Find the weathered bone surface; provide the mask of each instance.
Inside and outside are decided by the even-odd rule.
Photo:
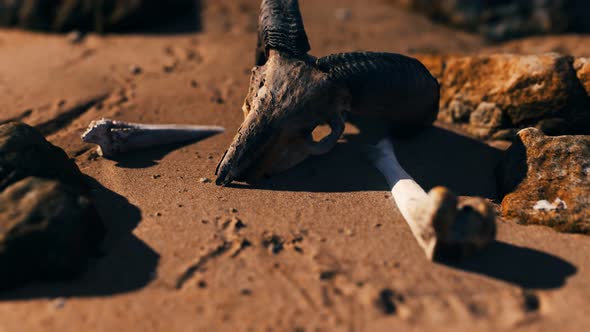
[[[420,246],[422,247],[428,259],[435,260],[456,259],[473,253],[485,247],[493,241],[496,235],[495,212],[491,205],[481,198],[470,198],[460,202],[457,196],[444,187],[435,187],[427,194],[401,166],[397,160],[391,141],[385,140],[368,150],[369,156],[374,164],[385,177],[391,188],[394,200]]]
[[[130,123],[119,121],[115,121],[108,119],[103,119],[96,121],[92,121],[86,131],[82,136],[83,142],[92,143],[99,145],[98,152],[101,156],[109,158],[128,151],[168,144],[180,143],[205,138],[223,132],[225,128],[213,126],[200,126],[168,124],[146,124]]]
[[[382,117],[397,127],[412,130],[433,124],[438,112],[439,88],[437,81],[419,61],[399,54],[361,52],[355,53],[337,54],[318,59],[307,54],[310,48],[296,0],[263,0],[259,23],[259,36],[256,54],[256,66],[252,71],[250,86],[243,108],[245,119],[233,141],[220,162],[217,171],[217,184],[226,185],[235,180],[253,181],[261,177],[278,173],[296,165],[310,156],[327,153],[334,147],[344,130],[344,112],[351,112]],[[312,133],[316,127],[325,124],[329,125],[333,132],[318,142],[313,142]]]

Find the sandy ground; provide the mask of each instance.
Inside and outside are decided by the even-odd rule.
[[[526,227],[499,221],[498,241],[482,254],[455,266],[428,263],[389,196],[385,182],[363,157],[359,142],[367,141],[367,124],[348,125],[347,135],[331,154],[311,159],[295,169],[254,186],[239,183],[225,189],[199,180],[214,177],[215,166],[242,120],[241,106],[252,67],[258,0],[224,1],[204,0],[199,31],[159,31],[134,35],[87,36],[81,44],[71,44],[64,36],[0,30],[0,120],[18,119],[39,127],[52,142],[64,148],[93,180],[93,192],[109,232],[103,253],[79,280],[61,284],[37,283],[0,295],[0,331],[210,331],[214,330],[287,331],[496,330],[551,331],[582,331],[590,328],[590,237],[560,234],[543,227]],[[535,38],[487,47],[479,37],[432,24],[420,17],[394,9],[380,0],[300,1],[314,56],[361,49],[410,53],[414,52],[465,53],[500,51],[541,52],[556,50],[590,55],[590,35]],[[478,195],[496,199],[494,166],[503,151],[438,126],[418,137],[397,143],[401,161],[423,186],[446,185],[462,195]],[[91,149],[78,138],[90,121],[102,117],[149,123],[188,123],[226,126],[227,133],[194,144],[150,150],[112,161],[94,157]],[[353,16],[344,22],[336,18],[337,8],[349,8]],[[143,73],[134,76],[128,68],[140,66]],[[246,227],[235,227],[238,217]]]

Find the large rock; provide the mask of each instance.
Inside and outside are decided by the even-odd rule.
[[[525,224],[534,224],[551,226],[559,231],[590,234],[590,136],[564,136],[552,137],[543,135],[539,130],[532,128],[522,130],[518,134],[518,139],[507,152],[506,158],[499,168],[498,179],[500,193],[506,194],[502,202],[502,214],[504,218]]]
[[[104,234],[104,229],[89,198],[83,177],[75,163],[68,158],[64,151],[50,144],[33,127],[20,123],[0,124],[0,272],[0,288],[7,288],[30,280],[71,278],[77,273],[82,271],[88,257],[97,247]]]
[[[33,280],[41,280],[70,279],[85,268],[88,256],[94,254],[104,232],[103,227],[89,199],[74,188],[56,181],[29,177],[7,187],[0,195],[0,271],[0,288],[6,288]]]
[[[391,2],[422,13],[435,20],[445,22],[458,27],[480,33],[493,40],[502,40],[536,34],[560,33],[568,31],[590,31],[590,16],[588,12],[590,8],[590,3],[584,0],[523,0],[517,1],[495,0],[478,1],[468,0],[388,0]]]
[[[578,77],[584,73],[583,69],[575,71],[573,58],[553,53],[538,55],[497,54],[472,56],[418,56],[439,80],[441,84],[441,94],[439,120],[460,126],[473,135],[482,139],[498,138],[503,139],[513,138],[518,129],[534,126],[551,135],[568,134],[585,134],[590,132],[590,98],[586,93]]]
[[[101,32],[121,29],[149,22],[153,25],[154,21],[166,19],[168,15],[176,16],[180,14],[185,14],[187,9],[193,9],[197,2],[193,0],[173,0],[163,1],[141,0],[69,0],[57,1],[35,0],[0,0],[0,25],[9,26],[13,25],[33,29],[55,31],[62,31],[73,29],[95,30]]]
[[[82,175],[74,162],[68,158],[65,152],[61,149],[52,145],[37,131],[33,128],[25,124],[13,122],[4,125],[0,125],[0,192],[10,185],[26,177],[31,176],[58,180],[73,186],[79,186],[82,182]]]

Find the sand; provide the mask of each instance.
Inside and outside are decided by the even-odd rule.
[[[51,142],[64,148],[92,180],[94,197],[109,231],[101,257],[94,260],[86,273],[77,280],[61,283],[38,282],[0,295],[0,331],[234,331],[313,331],[470,330],[581,331],[590,328],[590,237],[558,233],[548,228],[499,222],[498,241],[480,255],[454,265],[429,263],[391,200],[384,180],[363,156],[360,143],[368,141],[367,124],[348,125],[347,135],[329,155],[313,158],[294,169],[253,186],[240,183],[224,188],[199,181],[203,178],[214,179],[214,169],[242,120],[241,108],[253,62],[258,0],[226,1],[204,0],[199,31],[162,31],[110,36],[88,35],[80,44],[71,44],[66,37],[11,30],[0,30],[0,120],[17,119],[39,127]],[[545,37],[488,46],[479,37],[433,24],[423,18],[390,7],[383,0],[300,1],[314,56],[361,49],[408,53],[468,53],[497,51],[542,52],[556,49],[578,55],[590,54],[590,36]],[[398,142],[399,160],[425,188],[443,184],[464,196],[477,195],[496,200],[494,168],[503,151],[440,125],[415,138]],[[103,117],[137,122],[222,125],[228,132],[200,142],[134,153],[115,161],[99,158],[78,138],[91,120]],[[336,17],[337,8],[350,8],[351,18],[343,21]]]

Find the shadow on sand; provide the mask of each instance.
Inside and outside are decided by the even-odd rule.
[[[132,233],[141,220],[141,213],[139,209],[130,203],[123,197],[104,187],[93,179],[87,178],[90,184],[96,207],[107,229],[107,233],[102,248],[104,254],[89,264],[87,270],[75,280],[59,282],[32,282],[20,288],[3,291],[0,295],[0,301],[5,300],[64,297],[106,296],[134,291],[142,288],[155,278],[156,269],[160,256]]]
[[[495,175],[495,169],[502,155],[502,151],[470,138],[436,127],[431,127],[414,136],[395,139],[396,154],[401,164],[416,180],[426,190],[438,185],[447,186],[457,194],[467,196],[480,196],[492,199],[497,198]],[[368,191],[388,191],[387,185],[381,174],[369,162],[364,151],[366,144],[374,144],[384,137],[392,134],[391,128],[373,120],[361,119],[354,122],[361,132],[357,135],[345,135],[340,143],[329,154],[310,158],[303,163],[288,171],[251,185],[241,184],[233,184],[229,187],[284,191],[333,192]]]
[[[458,195],[467,196],[478,196],[493,199],[501,199],[497,193],[496,168],[503,155],[503,151],[468,137],[437,127],[431,127],[414,136],[394,139],[395,150],[400,163],[426,191],[440,185],[448,187]],[[361,118],[351,120],[361,130],[359,135],[345,135],[343,142],[327,155],[311,158],[293,169],[253,185],[233,184],[232,187],[272,190],[326,192],[375,191],[388,191],[389,189],[381,175],[368,161],[363,150],[366,144],[375,144],[384,137],[396,134],[387,125],[374,120]],[[496,241],[480,254],[459,263],[446,263],[448,266],[484,275],[518,285],[523,288],[546,289],[561,287],[568,277],[576,273],[576,267],[563,259],[534,249],[515,246],[504,242]]]
[[[511,283],[527,289],[551,289],[558,288],[564,285],[567,278],[573,275],[577,272],[577,268],[573,265],[559,257],[533,249],[515,246],[504,242],[496,241],[482,252],[475,256],[457,263],[448,263],[447,265],[459,269],[484,275]]]

